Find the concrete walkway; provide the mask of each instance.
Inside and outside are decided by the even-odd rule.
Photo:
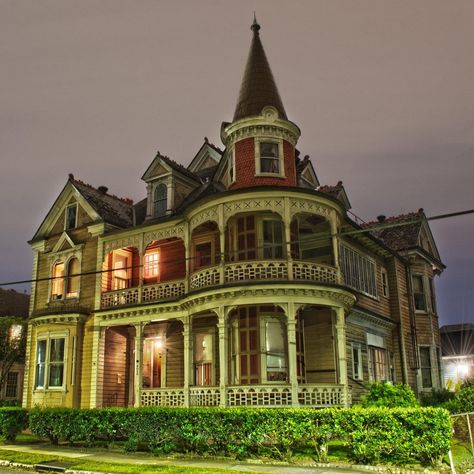
[[[211,472],[215,469],[231,470],[244,472],[286,474],[344,473],[367,472],[363,467],[341,467],[325,465],[313,466],[295,466],[240,462],[228,460],[196,459],[160,459],[148,453],[133,453],[113,452],[104,450],[81,448],[73,448],[65,446],[54,446],[44,443],[37,443],[33,444],[1,445],[0,449],[4,450],[41,455],[54,455],[75,460],[139,465],[174,466],[191,467],[207,469]]]

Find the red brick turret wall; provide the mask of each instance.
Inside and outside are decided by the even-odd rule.
[[[231,185],[229,189],[235,189],[266,185],[269,186],[296,186],[295,158],[294,153],[294,147],[289,143],[283,140],[285,178],[256,176],[255,159],[255,145],[254,138],[247,138],[235,143],[235,162],[236,182]]]

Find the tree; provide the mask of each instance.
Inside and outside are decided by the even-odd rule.
[[[0,319],[0,394],[2,392],[7,379],[7,375],[14,364],[18,362],[23,363],[25,358],[26,336],[26,321],[22,318],[11,316],[2,316]]]

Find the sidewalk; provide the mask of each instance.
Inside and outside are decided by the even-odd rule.
[[[129,465],[168,466],[208,469],[210,473],[215,469],[244,472],[286,474],[311,474],[338,473],[373,472],[381,472],[372,466],[341,466],[325,464],[320,464],[312,466],[293,466],[277,464],[248,463],[229,460],[195,459],[160,459],[148,453],[129,453],[102,451],[96,449],[78,448],[73,448],[65,446],[54,446],[44,443],[37,443],[33,444],[9,445],[0,445],[0,449],[20,453],[50,456],[58,456],[78,461],[86,461],[127,464]],[[78,472],[72,467],[69,472]]]

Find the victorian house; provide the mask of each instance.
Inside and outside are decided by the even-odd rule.
[[[108,406],[346,406],[359,397],[367,382],[381,380],[409,383],[416,391],[440,387],[440,345],[433,279],[444,269],[423,211],[363,224],[350,213],[350,202],[341,181],[334,186],[322,186],[308,157],[301,158],[297,146],[300,130],[287,116],[260,39],[260,26],[254,21],[250,50],[233,119],[221,125],[222,149],[205,140],[186,168],[159,152],[143,175],[145,199],[137,203],[110,194],[105,186],[93,187],[71,176],[30,243],[34,251],[32,302],[28,333],[23,405],[95,407]]]

